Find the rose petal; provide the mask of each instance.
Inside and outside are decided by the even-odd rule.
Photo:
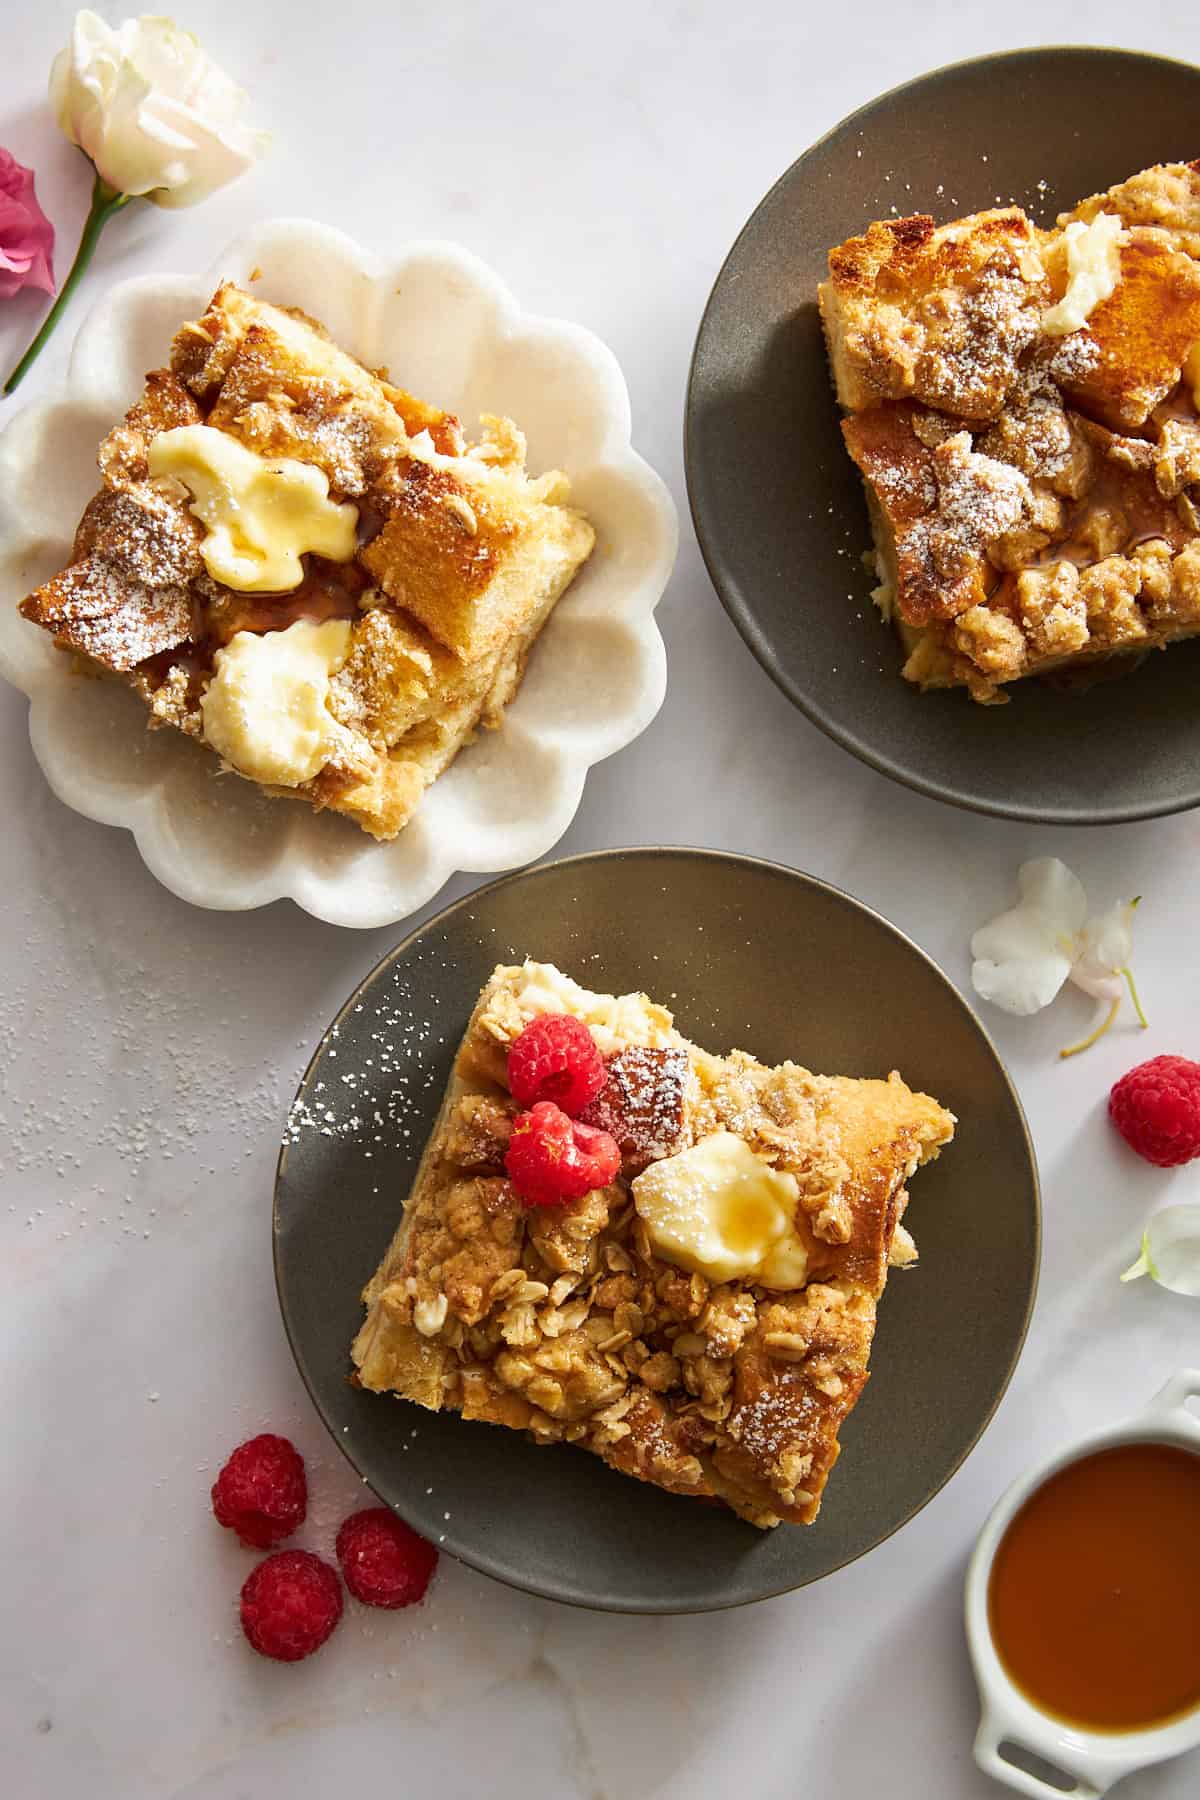
[[[35,286],[53,294],[55,290],[51,260],[54,238],[53,228],[37,201],[33,172],[16,161],[7,150],[0,149],[0,297],[9,297],[26,287]]]
[[[0,298],[6,299],[12,297],[29,284],[27,269],[15,269],[6,262],[1,252],[0,255]]]
[[[164,166],[162,182],[151,198],[169,209],[197,203],[248,169],[266,144],[266,134],[251,132],[244,127],[216,129],[181,105],[161,95],[153,94],[142,109],[142,126],[165,146],[175,146],[170,163]]]
[[[33,192],[33,171],[21,164],[6,148],[0,147],[0,194],[21,203]]]

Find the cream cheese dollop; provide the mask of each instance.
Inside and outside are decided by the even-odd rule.
[[[1062,298],[1041,316],[1041,330],[1049,336],[1064,336],[1082,328],[1095,308],[1112,294],[1121,276],[1121,263],[1118,241],[1124,230],[1123,221],[1117,216],[1101,212],[1088,224],[1075,220],[1065,227],[1064,236],[1067,258],[1068,283]]]
[[[716,1282],[760,1277],[765,1285],[784,1287],[801,1286],[806,1276],[804,1252],[793,1230],[799,1188],[793,1175],[777,1171],[755,1154],[739,1136],[718,1130],[677,1155],[652,1163],[632,1184],[634,1202],[657,1254],[675,1265]]]
[[[628,1044],[660,1045],[671,1041],[671,1015],[640,994],[615,995],[598,994],[586,989],[553,965],[527,960],[523,967],[524,981],[516,997],[520,1012],[528,1019],[544,1014],[567,1013],[585,1022],[602,1054],[609,1057]]]
[[[214,674],[200,702],[206,739],[228,764],[251,779],[273,786],[295,787],[312,779],[326,763],[341,728],[327,707],[330,679],[345,662],[351,647],[351,625],[345,620],[332,620],[319,624],[301,619],[283,630],[261,633],[240,630],[214,657]]]
[[[206,528],[200,554],[211,577],[238,592],[287,592],[297,587],[303,578],[302,554],[313,551],[339,563],[351,560],[356,550],[357,507],[330,501],[327,476],[315,466],[289,458],[266,459],[223,431],[197,423],[160,433],[149,445],[148,464],[151,477],[172,476],[181,482],[191,496],[190,511]]]

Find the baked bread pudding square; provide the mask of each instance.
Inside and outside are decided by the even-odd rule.
[[[769,1068],[743,1052],[717,1057],[682,1037],[668,1012],[645,996],[592,993],[549,964],[497,967],[477,1002],[395,1238],[365,1290],[366,1318],[351,1348],[356,1380],[363,1388],[527,1433],[537,1444],[576,1444],[621,1472],[680,1495],[719,1501],[760,1528],[815,1520],[839,1447],[839,1429],[865,1386],[877,1304],[891,1268],[914,1263],[917,1249],[903,1222],[909,1177],[952,1139],[954,1117],[893,1073],[884,1081],[815,1075],[791,1061]]]
[[[898,628],[907,656],[903,674],[921,689],[963,686],[981,703],[1001,702],[1013,680],[1140,655],[1200,633],[1200,163],[1156,166],[1062,214],[1053,230],[1038,229],[1019,206],[990,210],[940,226],[926,215],[878,222],[832,251],[819,299],[847,449],[863,477],[873,529],[880,609]]]
[[[525,471],[525,439],[511,419],[485,415],[477,440],[468,443],[456,417],[410,395],[339,348],[315,320],[224,283],[201,318],[183,324],[173,342],[169,367],[151,372],[139,400],[99,447],[101,489],[84,511],[68,566],[21,603],[21,611],[91,669],[123,681],[143,697],[151,726],[176,728],[215,751],[223,767],[267,791],[344,814],[376,838],[392,838],[408,823],[425,790],[481,727],[495,728],[520,685],[529,653],[550,612],[594,547],[594,531],[569,500],[569,481],[556,470],[532,479]]]

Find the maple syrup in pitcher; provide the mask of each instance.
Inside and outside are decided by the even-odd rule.
[[[1200,1703],[1200,1456],[1166,1443],[1134,1442],[1083,1456],[1047,1479],[1013,1517],[995,1553],[987,1592],[991,1638],[1008,1675],[1033,1704],[1069,1723],[1099,1731],[1132,1731],[1162,1724]]]

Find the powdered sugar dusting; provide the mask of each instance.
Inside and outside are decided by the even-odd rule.
[[[1019,470],[973,450],[970,434],[963,430],[933,451],[933,470],[937,488],[937,507],[930,517],[916,520],[904,538],[904,547],[921,584],[936,599],[962,582],[969,584],[982,562],[987,546],[1018,524],[1032,510],[1033,498],[1027,477]]]
[[[685,1090],[689,1065],[686,1051],[674,1048],[660,1049],[633,1046],[620,1050],[608,1063],[608,1084],[582,1116],[585,1121],[613,1134],[627,1163],[640,1165],[669,1155],[677,1148],[683,1125]]]
[[[797,1443],[806,1441],[818,1428],[818,1417],[821,1409],[814,1394],[806,1388],[801,1379],[789,1371],[780,1374],[772,1385],[764,1388],[734,1412],[729,1421],[729,1432],[755,1461],[771,1461]]]
[[[311,1083],[298,1093],[288,1112],[283,1143],[298,1144],[306,1133],[354,1144],[368,1160],[387,1147],[421,1148],[414,1138],[414,1119],[427,1120],[429,1096],[440,1094],[447,1078],[446,1052],[456,1043],[463,1021],[442,1020],[442,998],[434,982],[416,1000],[411,983],[412,973],[430,959],[450,973],[455,965],[431,946],[414,953],[353,1005],[356,1047],[353,1066],[340,1067],[341,1025],[333,1025]],[[364,1025],[371,1053],[360,1056]]]
[[[939,491],[940,531],[967,550],[988,544],[1016,525],[1033,500],[1028,480],[1019,470],[974,450],[968,433],[964,432],[949,440],[934,453],[934,469]]]
[[[1037,335],[1043,284],[1025,279],[1013,259],[1004,257],[985,269],[973,287],[957,290],[947,289],[939,297],[943,315],[938,325],[925,327],[920,367],[921,395],[940,410],[960,416],[994,416],[1015,374],[1018,360]]]
[[[1049,370],[1055,381],[1062,385],[1067,385],[1085,378],[1095,371],[1101,360],[1101,352],[1098,342],[1086,328],[1066,336],[1056,350],[1049,364]]]
[[[33,1242],[108,1235],[144,1243],[167,1221],[206,1201],[220,1149],[217,1142],[233,1132],[242,1157],[260,1156],[273,1139],[292,1074],[273,1053],[255,1065],[244,1055],[220,1059],[196,1054],[200,1011],[233,1043],[244,1039],[249,1016],[237,1006],[244,967],[236,956],[199,986],[193,965],[144,954],[97,931],[92,937],[75,917],[72,953],[65,957],[57,937],[29,930],[22,945],[28,982],[0,997],[0,1128],[14,1188],[34,1193],[39,1203],[26,1202],[25,1227]],[[62,1020],[73,1021],[69,1051],[64,1049]],[[15,1198],[9,1212],[23,1210]]]

